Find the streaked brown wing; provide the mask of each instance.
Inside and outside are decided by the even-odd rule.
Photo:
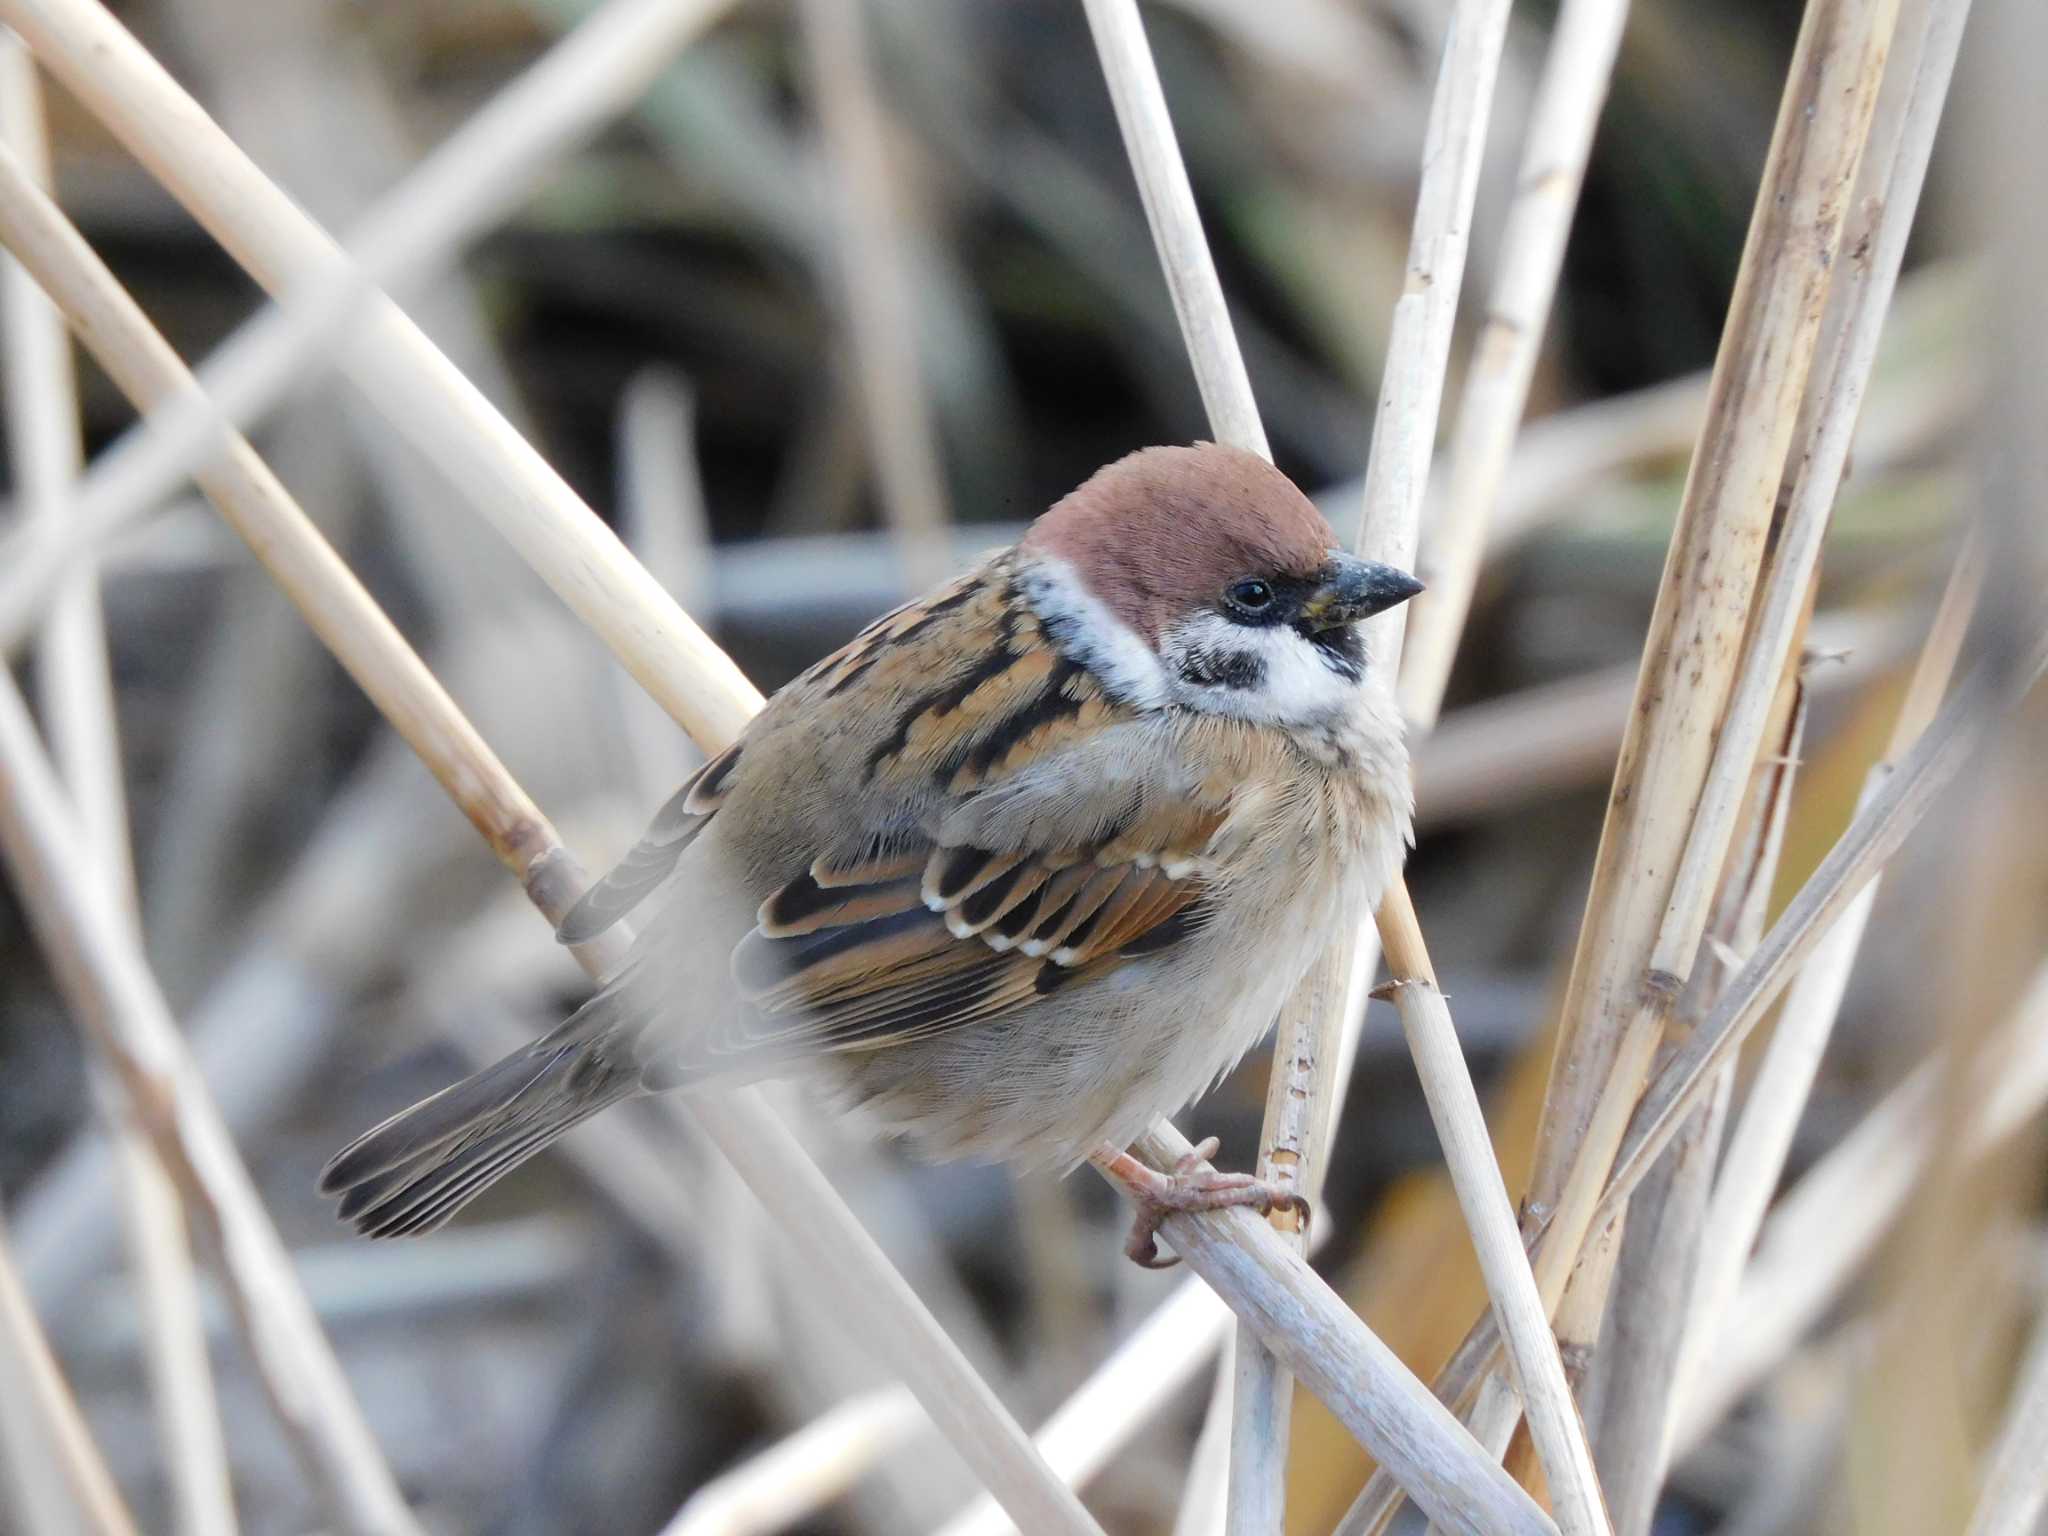
[[[880,1050],[1028,1006],[1068,985],[1100,977],[1140,955],[1159,952],[1198,929],[1205,916],[1204,884],[1191,865],[1221,815],[1178,806],[1156,820],[1150,852],[1133,852],[1135,828],[1123,830],[1112,844],[1052,856],[999,853],[968,847],[933,847],[917,875],[904,874],[901,857],[876,866],[871,879],[858,879],[843,865],[809,871],[762,903],[758,923],[733,954],[733,973],[752,1014],[744,1040],[727,1048],[802,1051]]]

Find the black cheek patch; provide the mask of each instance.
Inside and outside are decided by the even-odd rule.
[[[1266,679],[1266,665],[1261,657],[1251,652],[1228,650],[1195,650],[1186,655],[1180,665],[1180,672],[1188,682],[1201,686],[1216,686],[1248,691],[1260,687]]]
[[[1308,631],[1303,634],[1314,647],[1319,658],[1329,670],[1352,682],[1361,681],[1365,671],[1365,650],[1362,636],[1357,625],[1347,624],[1319,631]]]

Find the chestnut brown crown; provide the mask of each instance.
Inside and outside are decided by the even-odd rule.
[[[1311,581],[1323,573],[1338,540],[1324,516],[1285,475],[1254,453],[1209,442],[1190,446],[1150,447],[1109,464],[1047,511],[1028,531],[1019,547],[1067,561],[1094,595],[1122,621],[1155,645],[1164,629],[1194,609],[1214,604],[1224,587],[1242,578]]]

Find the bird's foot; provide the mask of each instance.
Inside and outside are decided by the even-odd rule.
[[[1093,1159],[1121,1187],[1137,1208],[1125,1251],[1136,1264],[1151,1269],[1169,1268],[1180,1261],[1174,1256],[1161,1257],[1156,1240],[1164,1220],[1173,1215],[1247,1206],[1265,1216],[1282,1209],[1295,1211],[1305,1228],[1310,1210],[1307,1200],[1285,1185],[1250,1174],[1220,1171],[1205,1165],[1220,1147],[1218,1139],[1210,1136],[1198,1144],[1167,1173],[1149,1167],[1127,1151],[1106,1147]]]

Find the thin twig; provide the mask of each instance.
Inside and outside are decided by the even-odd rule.
[[[1368,458],[1356,546],[1363,555],[1408,570],[1415,565],[1422,508],[1432,459],[1481,166],[1510,9],[1508,0],[1459,0],[1449,14],[1445,47],[1425,134],[1420,183],[1402,293],[1395,303]],[[1366,621],[1367,651],[1389,680],[1399,677],[1407,612],[1404,606]]]
[[[1083,0],[1124,141],[1211,428],[1219,442],[1272,457],[1212,258],[1202,231],[1188,174],[1175,140],[1170,115],[1135,0]]]
[[[1472,1088],[1442,994],[1431,980],[1400,980],[1381,989],[1396,1002],[1465,1219],[1486,1281],[1495,1319],[1505,1341],[1514,1389],[1547,1456],[1555,1456],[1564,1475],[1553,1477],[1553,1492],[1575,1503],[1578,1529],[1607,1530],[1608,1524],[1598,1479],[1566,1374],[1527,1260],[1511,1201],[1494,1163],[1483,1112]],[[1459,1141],[1478,1144],[1450,1151]]]
[[[42,1331],[13,1261],[4,1223],[0,1221],[0,1379],[8,1384],[0,1394],[0,1474],[0,1490],[11,1489],[25,1532],[79,1532],[83,1536],[136,1536],[136,1528]]]
[[[183,1536],[230,1536],[236,1527],[231,1480],[182,1209],[174,1186],[116,1091],[97,1094],[117,1156],[119,1187],[140,1305],[146,1316],[145,1351],[175,1530]],[[40,636],[36,679],[51,750],[88,837],[82,854],[132,912],[137,898],[113,690],[96,570],[82,562],[52,602]],[[6,259],[0,279],[4,323],[7,433],[17,508],[29,522],[65,523],[82,462],[77,385],[64,321],[17,262]],[[26,47],[11,33],[0,29],[0,144],[16,154],[41,187],[51,184],[40,84]]]
[[[369,696],[405,737],[551,922],[558,922],[586,882],[547,821],[244,440],[232,436],[202,483]],[[848,1307],[874,1335],[901,1343],[894,1362],[988,1485],[1034,1530],[1088,1532],[1097,1529],[1068,1489],[1044,1467],[1025,1437],[757,1094],[702,1095],[691,1111],[805,1251],[807,1262],[865,1282],[844,1287]],[[0,154],[0,237],[31,267],[114,377],[143,404],[198,386],[67,221]],[[615,969],[630,936],[618,932],[578,949],[577,958],[594,977]]]
[[[79,552],[160,499],[215,443],[221,418],[244,425],[322,355],[335,355],[369,400],[433,461],[677,720],[701,738],[729,738],[750,714],[752,690],[733,664],[664,594],[591,509],[375,284],[417,278],[508,204],[538,171],[629,103],[646,79],[730,0],[616,0],[492,101],[363,220],[348,255],[246,156],[97,0],[0,0],[0,18],[23,32],[38,56],[274,295],[291,294],[294,302],[250,321],[203,372],[203,390],[184,394],[127,452],[85,480],[65,543],[36,542],[0,558],[0,650],[17,640],[55,575]]]
[[[888,520],[913,591],[935,585],[950,574],[947,502],[928,398],[918,369],[918,317],[910,296],[908,252],[899,228],[906,209],[892,166],[883,109],[876,92],[865,31],[865,0],[804,0],[800,13],[839,238],[826,244],[836,258],[836,277],[860,375],[860,409]]]
[[[1593,139],[1604,105],[1628,10],[1628,0],[1565,0],[1558,12],[1531,112],[1514,196],[1500,240],[1501,260],[1454,421],[1447,491],[1423,534],[1416,571],[1428,588],[1410,605],[1400,679],[1400,702],[1411,723],[1426,729],[1436,720],[1478,576],[1489,521],[1499,498],[1532,381]]]

